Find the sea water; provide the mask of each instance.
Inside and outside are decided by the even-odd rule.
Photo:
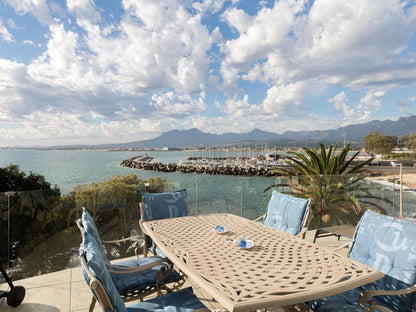
[[[264,211],[265,206],[263,190],[274,183],[275,178],[258,177],[222,176],[199,174],[156,172],[124,167],[120,166],[121,161],[137,156],[146,154],[154,158],[152,162],[172,163],[184,161],[190,153],[185,151],[151,151],[147,152],[131,151],[67,150],[41,150],[19,149],[0,150],[0,166],[4,167],[10,164],[16,164],[26,173],[32,172],[43,175],[52,186],[57,185],[63,195],[68,194],[78,185],[101,181],[116,175],[122,175],[133,173],[137,175],[139,179],[146,180],[150,178],[159,177],[167,180],[173,184],[174,189],[187,189],[189,204],[194,213],[222,212],[230,212],[241,215],[254,216],[261,211]]]
[[[52,186],[56,184],[60,189],[62,194],[69,194],[77,185],[98,182],[116,175],[123,175],[135,172],[139,179],[146,180],[151,177],[158,177],[170,181],[175,189],[187,188],[189,203],[194,212],[231,212],[249,217],[265,210],[265,204],[263,190],[275,182],[274,177],[251,177],[177,173],[158,172],[134,169],[120,166],[121,161],[137,156],[146,154],[154,158],[153,162],[171,163],[183,161],[188,155],[199,156],[187,151],[150,151],[146,152],[132,151],[69,150],[42,150],[20,149],[2,149],[0,153],[0,167],[4,167],[10,164],[18,164],[21,170],[27,173],[31,172],[43,175]],[[383,205],[389,215],[396,215],[395,208],[399,206],[398,200],[400,195],[391,186],[368,182],[364,186],[368,192],[379,198],[377,202]],[[415,200],[416,196],[414,192],[406,192],[404,198],[405,216],[412,216],[416,214]],[[395,201],[395,206],[391,204]]]
[[[11,149],[9,150],[0,150],[0,167],[4,167],[10,164],[18,164],[21,170],[28,174],[30,171],[45,176],[45,178],[52,186],[56,184],[61,190],[62,194],[69,194],[78,184],[88,184],[92,182],[99,182],[112,176],[128,174],[132,172],[137,174],[138,170],[119,166],[121,161],[143,153],[128,151],[119,151],[115,152],[109,151],[83,150],[39,150],[17,149]],[[173,152],[152,152],[148,155],[154,157],[154,161],[167,162],[176,162],[181,160],[186,156],[184,152],[175,151]],[[145,179],[155,174],[149,174],[143,172],[138,176]]]

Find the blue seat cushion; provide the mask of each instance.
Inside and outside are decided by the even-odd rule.
[[[127,312],[146,312],[151,311],[158,312],[156,311],[175,312],[190,312],[197,309],[206,308],[200,301],[193,293],[191,288],[185,288],[173,293],[171,293],[161,296],[156,297],[143,302],[139,302],[132,305],[127,308]]]
[[[112,278],[107,269],[98,246],[94,237],[88,233],[89,232],[84,231],[83,236],[83,240],[82,244],[80,248],[80,254],[84,254],[86,258],[88,267],[92,274],[102,283],[113,306],[115,312],[127,312],[127,309],[124,304],[116,287]],[[87,273],[82,266],[83,274],[88,286],[90,282],[90,279]],[[93,292],[94,296],[96,294]]]
[[[416,223],[410,221],[397,219],[389,216],[378,214],[368,210],[362,217],[357,227],[348,256],[357,261],[367,265],[384,273],[385,277],[374,282],[355,289],[349,292],[322,299],[314,303],[317,307],[322,305],[321,301],[337,302],[340,305],[347,305],[353,301],[357,301],[360,293],[366,290],[384,290],[389,291],[403,289],[416,284]],[[395,311],[412,311],[413,306],[416,301],[416,295],[414,294],[395,296],[381,296],[375,297],[379,304],[383,304],[391,309]],[[328,311],[326,310],[316,309],[315,311]]]
[[[156,285],[156,273],[160,270],[161,266],[157,266],[152,268],[142,271],[126,274],[119,274],[111,272],[110,273],[116,286],[116,287],[121,295],[126,294],[132,291],[146,288],[147,287]],[[114,264],[114,265],[128,268],[132,268],[145,265],[161,259],[161,257],[153,256],[149,257],[127,260]],[[173,270],[168,275],[164,280],[165,283],[169,283],[178,281],[182,278],[177,272]],[[113,270],[118,271],[114,267]],[[173,264],[167,264],[170,266]]]
[[[416,283],[416,223],[406,220],[402,220],[370,211],[366,211],[359,223],[356,230],[349,253],[349,257],[378,270],[384,273],[385,277],[370,284],[365,286],[364,289],[394,290],[406,288]],[[387,304],[387,305],[398,308],[402,311],[410,310],[416,299],[415,293],[402,296],[382,297],[378,298]]]
[[[288,233],[293,235],[297,235],[301,231],[310,201],[310,199],[299,198],[277,192],[278,191],[273,190],[272,195],[268,204],[265,217],[263,221],[263,224]]]
[[[100,249],[103,258],[106,263],[110,263],[106,255],[104,246],[103,246],[95,223],[92,217],[85,207],[81,208],[83,209],[81,220],[84,231],[88,232],[96,241],[97,245]]]
[[[348,256],[351,258],[378,270],[396,279],[412,285],[416,283],[416,223],[410,221],[397,219],[370,211],[366,211],[359,223],[356,230]]]

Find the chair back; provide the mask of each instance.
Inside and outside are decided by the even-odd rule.
[[[80,249],[80,254],[81,266],[84,278],[87,284],[90,288],[93,294],[105,312],[115,311],[118,312],[127,312],[127,309],[117,289],[102,257],[100,249],[95,238],[86,231],[84,231],[82,236],[83,240]]]
[[[263,222],[263,224],[288,233],[294,235],[299,234],[303,227],[307,225],[309,208],[311,199],[300,198],[281,193],[273,190],[272,195],[268,204]]]
[[[410,221],[397,219],[389,216],[379,214],[368,210],[362,217],[356,229],[348,255],[351,258],[380,271],[386,274],[384,278],[370,284],[363,286],[364,290],[374,289],[389,290],[396,290],[406,288],[416,284],[416,223]],[[392,308],[396,311],[411,311],[416,298],[414,294],[409,295],[395,296],[386,296],[378,298],[384,304]]]
[[[143,210],[141,213],[142,217],[145,221],[149,221],[168,218],[187,216],[188,212],[187,196],[186,189],[181,190],[163,193],[152,193],[142,192],[142,204]]]
[[[82,209],[81,224],[82,229],[84,232],[88,232],[95,240],[98,247],[99,248],[102,255],[104,261],[108,264],[110,263],[110,262],[106,255],[105,249],[102,243],[99,235],[98,230],[92,216],[91,215],[84,206]]]
[[[170,218],[188,216],[188,206],[186,188],[181,190],[162,193],[154,193],[142,192],[142,202],[140,205],[141,221],[149,221]],[[147,250],[152,248],[152,239],[146,235],[144,237],[144,255],[147,256]],[[158,253],[154,250],[152,251]]]

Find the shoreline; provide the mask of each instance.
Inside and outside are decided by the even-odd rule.
[[[365,178],[373,182],[377,182],[385,184],[386,183],[393,184],[394,181],[397,186],[400,186],[401,183],[399,174],[393,174],[391,175],[377,176],[369,177]],[[416,174],[414,173],[404,173],[403,176],[403,186],[409,189],[414,190],[416,189]]]

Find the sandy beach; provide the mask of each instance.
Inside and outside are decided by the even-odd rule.
[[[400,184],[400,176],[401,175],[398,174],[394,175],[389,175],[373,177],[368,177],[367,179],[375,181],[391,182],[392,184],[394,179],[396,184]],[[408,188],[412,189],[416,189],[416,174],[412,173],[410,174],[403,174],[403,185]]]

